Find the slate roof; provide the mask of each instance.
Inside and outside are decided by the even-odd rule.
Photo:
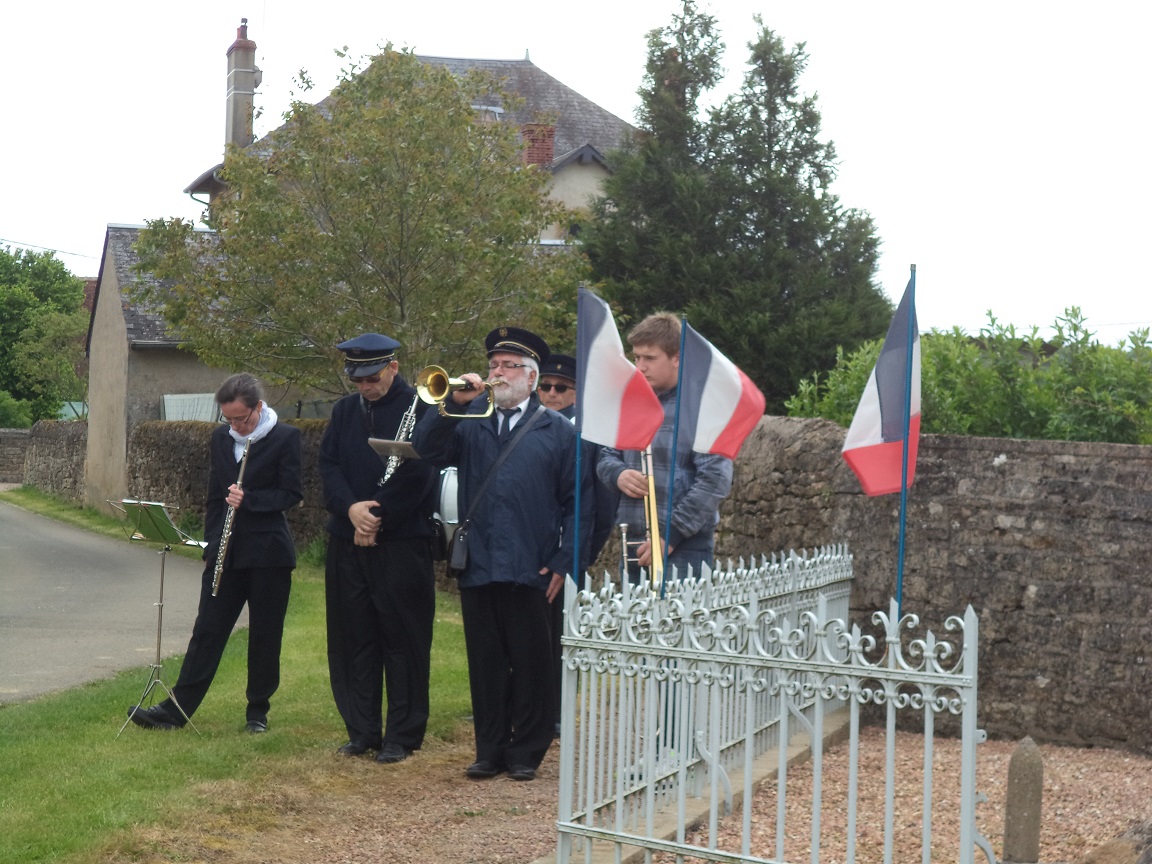
[[[633,126],[570,88],[528,60],[495,60],[448,58],[417,55],[424,63],[441,65],[460,77],[473,69],[484,71],[504,81],[507,89],[521,97],[525,102],[520,110],[505,116],[518,125],[540,121],[541,117],[550,115],[556,124],[555,153],[558,160],[589,144],[602,155],[622,146],[630,135],[637,131]]]
[[[113,267],[120,292],[119,301],[123,312],[129,344],[139,347],[176,347],[180,341],[168,335],[165,321],[160,313],[129,299],[128,291],[133,285],[144,282],[158,285],[162,283],[150,274],[141,274],[133,269],[139,259],[133,247],[143,226],[109,224],[107,230],[104,251],[91,313],[90,323],[85,349],[90,352],[92,331],[97,305],[100,301],[109,302],[114,298],[102,297],[102,293],[108,286],[105,276],[108,268]]]
[[[506,88],[524,99],[519,111],[503,114],[503,121],[519,126],[544,120],[555,124],[554,158],[550,168],[557,170],[574,161],[586,161],[591,158],[603,163],[605,154],[624,145],[628,138],[638,130],[630,124],[588,99],[542,70],[529,60],[496,60],[453,58],[416,55],[422,62],[443,66],[460,77],[473,69],[484,71],[503,81]],[[222,185],[216,173],[222,166],[222,162],[205,171],[183,190],[187,194],[214,194]],[[267,149],[279,129],[270,132],[251,146]],[[326,99],[318,103],[323,110]]]

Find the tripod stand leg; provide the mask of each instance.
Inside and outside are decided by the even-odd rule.
[[[136,704],[129,713],[128,718],[121,727],[116,736],[117,739],[130,722],[138,710],[142,710],[150,693],[158,686],[164,691],[168,698],[176,707],[187,724],[202,738],[200,733],[171,690],[163,681],[160,674],[162,669],[161,650],[163,618],[165,569],[166,557],[171,548],[167,543],[159,553],[161,557],[159,601],[155,605],[157,609],[157,623],[155,661],[150,667],[149,677],[145,689]]]

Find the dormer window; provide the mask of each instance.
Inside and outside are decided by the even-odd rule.
[[[504,113],[504,109],[500,106],[474,105],[470,106],[477,112],[478,118],[481,122],[491,122],[496,123],[500,122]]]

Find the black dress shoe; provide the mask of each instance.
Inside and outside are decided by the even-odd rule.
[[[376,759],[377,762],[388,764],[397,763],[406,759],[413,752],[398,744],[392,743],[385,743],[378,753]]]
[[[510,779],[517,781],[533,781],[536,776],[536,772],[534,768],[523,765],[511,765],[508,769],[508,775]]]
[[[158,704],[147,708],[136,705],[127,710],[131,721],[142,728],[162,730],[172,730],[180,727]]]
[[[493,762],[486,760],[477,760],[466,768],[465,773],[468,778],[476,780],[489,779],[494,777],[504,772],[505,768]]]
[[[363,742],[358,740],[352,740],[338,748],[337,753],[346,756],[359,756],[374,748]]]
[[[268,728],[266,720],[253,719],[248,721],[245,728],[248,733],[253,734],[258,734],[267,732]]]

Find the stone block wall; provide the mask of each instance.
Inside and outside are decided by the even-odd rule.
[[[919,616],[922,627],[943,636],[945,619],[972,605],[980,619],[979,720],[992,736],[1152,750],[1152,447],[925,435],[921,438],[915,482],[908,495],[902,610]],[[745,445],[737,464],[733,493],[723,506],[716,550],[726,556],[847,541],[854,558],[853,620],[864,627],[873,611],[886,609],[896,593],[900,495],[866,497],[839,454],[845,431],[825,421],[765,417]]]
[[[30,429],[0,429],[0,483],[23,483],[25,459],[30,439]]]
[[[85,488],[85,459],[88,425],[86,421],[64,421],[44,420],[36,422],[29,432],[26,456],[20,480],[34,485],[42,491],[79,502],[83,500]]]

